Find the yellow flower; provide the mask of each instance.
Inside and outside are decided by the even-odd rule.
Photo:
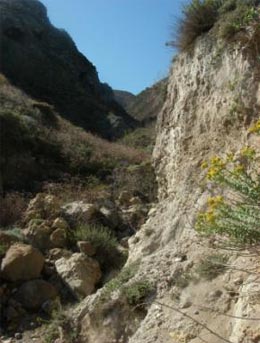
[[[223,203],[223,197],[221,196],[215,196],[217,197],[212,197],[208,198],[208,201],[207,201],[210,208],[213,209],[215,208],[222,203]]]
[[[226,157],[226,163],[231,162],[234,160],[234,153],[228,153]]]
[[[260,131],[260,119],[251,127],[250,127],[248,131],[250,132],[248,133],[259,133]]]
[[[207,173],[207,179],[212,180],[217,176],[218,176],[220,172],[223,168],[219,167],[210,167]]]
[[[245,171],[245,167],[244,166],[240,164],[241,165],[237,165],[233,170],[233,173],[236,175],[240,175],[241,174]]]
[[[215,222],[216,218],[214,211],[210,210],[211,211],[206,212],[205,217],[205,219],[208,223],[213,224]]]
[[[201,168],[203,169],[207,169],[208,167],[209,166],[207,161],[203,161],[201,164]]]
[[[247,157],[249,158],[253,158],[255,156],[256,152],[254,148],[247,146],[243,148],[242,148],[240,152],[241,156]]]

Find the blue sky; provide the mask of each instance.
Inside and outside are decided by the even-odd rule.
[[[55,26],[65,29],[72,37],[78,48],[97,68],[101,81],[109,83],[114,89],[119,89],[138,93],[155,82],[167,75],[174,51],[170,48],[165,46],[170,37],[171,26],[176,17],[180,16],[182,5],[186,0],[41,0],[47,8],[50,20]]]

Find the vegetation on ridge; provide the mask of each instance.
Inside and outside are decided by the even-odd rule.
[[[256,29],[259,30],[260,8],[259,10],[260,0],[192,0],[189,4],[184,6],[182,19],[178,22],[177,29],[174,27],[173,39],[169,44],[180,49],[181,51],[185,51],[192,46],[196,39],[196,38],[209,31],[218,23],[216,33],[220,38],[229,39],[238,32],[247,28],[247,26],[256,24]]]

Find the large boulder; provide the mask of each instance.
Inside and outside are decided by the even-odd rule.
[[[8,250],[1,264],[1,276],[5,279],[9,281],[13,281],[30,280],[39,277],[43,267],[44,263],[44,258],[41,252],[29,245],[27,245],[20,243],[18,243],[11,246]]]
[[[101,276],[101,272],[100,267],[98,262],[82,253],[75,253],[69,258],[62,258],[56,261],[55,264],[57,272],[64,282],[69,287],[76,298],[79,299],[83,298],[88,295],[89,295],[94,291],[96,283],[100,280]]]
[[[24,308],[28,310],[37,310],[47,301],[55,299],[58,295],[56,290],[53,285],[43,280],[32,280],[25,283],[20,287],[15,295],[15,299],[20,303],[21,303]]]

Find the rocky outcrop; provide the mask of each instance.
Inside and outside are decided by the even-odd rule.
[[[35,98],[43,100],[53,105],[61,114],[74,123],[83,127],[88,130],[96,132],[107,138],[119,137],[124,131],[135,127],[136,123],[115,100],[112,89],[106,84],[100,83],[96,69],[93,64],[78,51],[76,45],[66,31],[58,29],[52,26],[47,16],[46,8],[37,0],[0,0],[0,12],[1,60],[0,71],[5,75],[16,85]]]

